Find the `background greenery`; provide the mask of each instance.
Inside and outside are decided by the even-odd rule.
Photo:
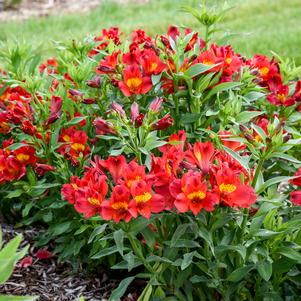
[[[176,11],[182,5],[197,5],[201,0],[151,0],[146,4],[119,4],[109,0],[103,0],[98,8],[86,15],[74,14],[50,16],[39,19],[31,19],[25,22],[19,22],[13,21],[0,24],[0,40],[13,39],[23,40],[34,45],[41,45],[47,52],[51,52],[52,40],[63,40],[83,36],[87,34],[100,32],[100,28],[117,25],[126,33],[136,28],[145,28],[149,34],[164,33],[169,24],[175,24],[189,26],[196,30],[201,28],[191,16]],[[300,0],[229,0],[228,4],[235,7],[227,15],[221,26],[230,32],[236,34],[229,39],[236,51],[246,55],[251,55],[258,53],[271,55],[271,50],[284,57],[292,57],[301,65],[301,5]],[[223,4],[223,0],[210,0],[206,3]]]

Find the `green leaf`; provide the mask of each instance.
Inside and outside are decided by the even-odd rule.
[[[161,79],[162,73],[161,73],[157,75],[152,75],[151,77],[152,83],[154,86],[159,83]]]
[[[28,146],[28,144],[20,143],[13,143],[15,144],[10,144],[12,145],[8,146],[8,149],[14,151],[24,146]]]
[[[151,223],[151,221],[146,219],[142,217],[139,217],[130,222],[129,233],[135,235],[140,232],[145,228],[147,227],[147,225]]]
[[[264,262],[259,262],[256,267],[260,275],[265,281],[269,281],[270,278],[272,274],[272,263],[271,263],[267,261],[262,261]]]
[[[225,146],[223,146],[224,150],[234,159],[240,163],[245,169],[249,174],[250,172],[250,170],[248,164],[248,159],[246,158],[241,157],[238,153],[229,148]]]
[[[119,301],[120,299],[125,293],[127,289],[130,284],[135,278],[133,275],[132,277],[128,277],[122,280],[119,285],[112,293],[109,299],[109,301]]]
[[[0,259],[5,259],[10,258],[15,255],[20,244],[22,239],[22,235],[19,234],[8,243],[0,252]]]
[[[280,254],[299,263],[301,263],[301,254],[295,250],[291,248],[282,246],[276,249],[275,252]]]
[[[183,225],[179,225],[175,231],[171,239],[171,247],[173,247],[177,242],[185,233],[187,229],[190,225],[191,224],[181,224]]]
[[[105,230],[107,226],[107,223],[103,224],[95,228],[91,234],[88,241],[88,244],[92,242],[96,236],[102,234]]]
[[[237,282],[241,280],[253,269],[253,265],[246,265],[248,266],[241,267],[235,270],[228,276],[227,280],[233,282]]]
[[[277,184],[281,182],[286,182],[290,180],[295,178],[296,177],[281,176],[277,176],[279,177],[275,177],[268,180],[256,190],[257,195],[258,194],[262,193],[265,189],[275,184]]]
[[[273,153],[271,157],[268,158],[274,158],[286,160],[294,163],[300,164],[301,162],[297,159],[291,156],[284,153],[277,152]]]
[[[18,197],[22,195],[24,191],[21,189],[16,189],[10,192],[6,195],[6,198],[14,198]]]
[[[184,254],[184,255],[181,265],[181,270],[183,270],[187,268],[192,262],[195,252],[192,252],[188,253]]]
[[[225,82],[227,83],[222,83],[217,85],[212,89],[210,91],[206,96],[205,99],[207,99],[220,92],[221,92],[233,89],[242,85],[242,83],[238,82]]]
[[[246,123],[250,121],[252,119],[263,114],[265,112],[257,111],[244,111],[246,112],[241,112],[237,115],[235,119],[236,119],[237,122],[242,123]]]
[[[112,246],[112,247],[104,249],[98,252],[91,257],[93,259],[98,259],[115,253],[119,251],[117,250],[116,246]]]
[[[118,252],[123,256],[124,246],[124,242],[123,244],[124,238],[124,233],[122,229],[117,230],[119,231],[115,231],[113,235]]]
[[[199,63],[191,66],[185,73],[185,75],[190,77],[194,77],[205,72],[210,70],[219,65],[221,64],[209,65],[207,65]]]
[[[79,117],[76,117],[71,120],[68,122],[67,122],[65,126],[77,125],[82,121],[87,119],[87,116],[83,116]]]
[[[183,124],[188,124],[196,122],[201,116],[201,114],[199,113],[186,113],[182,114],[180,118],[180,122]]]
[[[187,239],[179,239],[175,241],[171,244],[169,245],[173,248],[199,248],[200,246],[197,242]],[[166,242],[166,244],[169,244],[169,242]]]

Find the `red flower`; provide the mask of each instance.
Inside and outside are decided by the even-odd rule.
[[[203,142],[205,143],[200,142],[196,142],[193,147],[193,149],[190,149],[186,151],[186,157],[187,161],[193,164],[196,164],[201,170],[203,174],[207,174],[209,170],[211,163],[212,158],[215,151],[214,145],[210,142]]]
[[[123,94],[128,97],[134,94],[138,95],[141,94],[146,94],[152,87],[152,83],[150,77],[143,77],[138,65],[129,65],[124,69],[123,76],[124,80],[118,82],[118,85]]]
[[[279,74],[279,68],[278,64],[274,59],[274,58],[271,60],[267,57],[263,55],[256,55],[247,63],[252,67],[250,68],[255,68],[258,70],[259,76],[261,80],[261,85],[266,85],[267,81],[274,76]]]
[[[36,173],[40,176],[42,176],[47,173],[47,172],[56,170],[57,169],[53,166],[46,164],[41,164],[37,163],[35,169]]]
[[[145,166],[141,166],[134,160],[132,161],[124,167],[122,175],[122,177],[126,186],[129,188],[136,182],[141,181],[139,180],[144,180],[146,175],[145,174]]]
[[[147,36],[145,31],[141,29],[137,29],[131,33],[131,35],[133,43],[138,44],[138,45],[146,42],[151,42],[151,37],[149,37]]]
[[[220,193],[221,201],[228,206],[233,207],[238,207],[247,208],[251,206],[252,204],[256,202],[256,195],[254,190],[251,186],[242,184],[239,175],[234,174],[234,172],[230,169],[224,169],[217,171],[215,179],[217,183],[217,189]]]
[[[167,35],[173,39],[175,42],[177,38],[180,34],[179,28],[177,26],[171,25],[170,25],[168,29]]]
[[[301,102],[301,80],[298,80],[295,87],[294,94],[293,92],[292,98],[297,102]]]
[[[36,252],[35,256],[39,259],[42,260],[51,258],[53,256],[51,252],[50,252],[46,249],[40,249]]]
[[[81,156],[85,157],[89,154],[90,148],[87,144],[88,140],[88,137],[85,131],[76,130],[75,126],[73,126],[67,129],[63,129],[59,137],[59,142],[63,142],[64,144],[65,145],[60,146],[58,150],[60,154],[64,155],[66,158],[71,160],[73,165],[77,165],[78,163],[77,158],[80,158]]]
[[[297,186],[301,186],[301,168],[299,168],[295,174],[294,176],[297,177],[289,181],[290,183]]]
[[[145,73],[145,74],[150,75],[156,74],[155,75],[159,74],[164,70],[166,69],[166,65],[162,62],[153,49],[146,49],[141,57],[140,61]]]
[[[58,119],[59,119],[62,113],[62,98],[57,96],[55,96],[53,95],[51,99],[50,110],[50,114],[48,119],[45,124],[47,126],[53,123]]]
[[[235,135],[230,131],[220,131],[219,133],[219,137],[220,137],[223,144],[225,146],[233,150],[234,151],[238,151],[244,149],[245,149],[246,145],[238,141],[231,140],[232,137],[233,139]]]
[[[87,182],[85,182],[77,177],[78,176],[72,176],[70,179],[70,184],[64,184],[62,187],[61,192],[65,200],[67,200],[70,204],[74,204],[76,200],[75,198],[75,194],[78,189],[87,185]]]
[[[102,74],[108,73],[112,73],[116,72],[116,67],[117,67],[119,63],[118,58],[121,52],[120,50],[115,52],[114,52],[110,55],[106,56],[102,61],[100,61],[99,65],[96,69],[97,73]]]
[[[172,182],[169,188],[171,193],[174,197],[176,199],[174,203],[179,212],[186,212],[189,210],[191,210],[195,216],[203,209],[207,211],[214,211],[214,205],[219,202],[219,198],[217,194],[212,192],[209,192],[206,183],[203,179],[202,173],[190,171],[184,175],[181,180],[178,179]]]
[[[115,183],[117,183],[121,177],[124,173],[124,169],[126,166],[126,160],[124,156],[122,155],[120,155],[115,157],[113,156],[108,157],[108,159],[100,161],[100,165],[109,171]]]
[[[7,134],[9,133],[11,129],[9,125],[9,117],[8,112],[4,111],[0,112],[0,134]]]
[[[27,146],[23,146],[14,151],[14,155],[15,155],[17,160],[22,164],[27,165],[33,165],[36,163],[35,150],[33,147]]]
[[[133,209],[131,214],[129,210],[131,201],[131,196],[130,192],[128,188],[122,185],[118,185],[114,187],[114,188],[111,195],[110,201],[106,202],[103,203],[102,210],[102,216],[105,220],[109,220],[113,219],[116,223],[119,223],[121,219],[126,220],[124,221],[128,222],[131,220],[133,212],[135,215],[135,209],[134,211]]]
[[[151,187],[144,181],[137,181],[132,184],[131,189],[131,193],[134,200],[135,205],[130,208],[130,212],[134,217],[138,213],[149,220],[151,213],[158,213],[164,210],[164,199],[161,195],[153,193]]]
[[[301,191],[293,191],[292,193],[291,191],[290,198],[291,196],[290,200],[294,205],[301,206]]]
[[[293,105],[295,103],[295,99],[293,97],[289,97],[289,88],[287,85],[283,85],[282,82],[281,78],[278,76],[274,76],[268,81],[268,85],[270,90],[272,93],[267,96],[267,100],[274,105],[278,105],[289,106]]]
[[[92,186],[96,186],[97,190],[93,187],[87,186],[83,188],[79,188],[75,193],[75,200],[74,207],[78,212],[83,214],[86,219],[91,217],[98,213],[98,214],[102,214],[101,213],[102,204],[106,195],[108,191],[108,186],[106,182],[106,176],[102,176],[98,178],[98,182]]]

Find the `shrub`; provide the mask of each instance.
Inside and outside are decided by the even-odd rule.
[[[249,59],[235,52],[231,47],[213,43],[213,35],[224,12],[183,8],[194,15],[206,28],[205,38],[201,39],[198,32],[171,26],[166,34],[152,38],[140,29],[135,30],[128,39],[124,39],[118,28],[103,29],[99,36],[65,44],[57,43],[57,55],[39,66],[40,57],[27,45],[10,47],[1,52],[5,70],[2,74],[0,130],[3,135],[0,156],[1,210],[7,219],[22,219],[25,225],[32,223],[44,224],[48,229],[38,243],[46,244],[53,239],[56,244],[55,252],[63,259],[71,259],[76,267],[80,261],[90,266],[127,271],[127,276],[112,294],[111,300],[119,300],[135,277],[145,279],[146,286],[138,300],[294,300],[300,290],[300,191],[295,189],[300,185],[300,123],[301,81],[297,79],[301,69],[292,63],[277,56],[271,58],[257,54]]]

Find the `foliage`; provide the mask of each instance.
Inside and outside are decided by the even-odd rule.
[[[28,246],[18,251],[18,249],[22,239],[22,236],[20,235],[17,236],[9,242],[3,247],[2,244],[2,232],[0,228],[0,285],[5,283],[9,278],[13,272],[14,267],[17,262],[24,257],[28,250]],[[38,299],[38,297],[20,296],[16,296],[0,295],[0,301],[33,301]]]

